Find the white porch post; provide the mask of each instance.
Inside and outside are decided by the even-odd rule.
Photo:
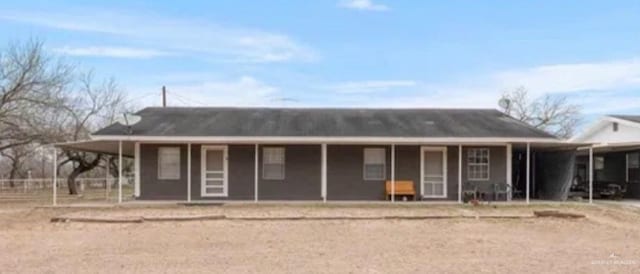
[[[110,156],[106,156],[105,161],[106,161],[106,165],[105,170],[106,171],[105,178],[105,188],[106,198],[105,196],[106,201],[109,201],[110,189],[109,174],[110,176]]]
[[[258,203],[258,198],[259,194],[258,193],[259,189],[258,185],[259,179],[259,145],[255,143],[254,164],[254,202]]]
[[[52,184],[53,194],[53,199],[52,201],[54,206],[57,205],[57,151],[55,147],[53,147],[53,180]]]
[[[122,141],[120,140],[118,144],[118,154],[119,152],[118,159],[118,203],[122,203],[122,156]]]
[[[593,146],[590,146],[589,149],[589,203],[592,204],[593,202],[593,171],[594,167],[593,154]]]
[[[530,202],[530,143],[527,143],[526,150],[526,203],[529,204]]]
[[[325,143],[321,145],[321,194],[324,202],[326,203],[327,199],[327,144]]]
[[[140,160],[141,162],[140,155],[140,143],[136,141],[134,149],[134,168],[135,172],[134,191],[134,195],[136,198],[140,196],[140,190],[141,192],[140,185]]]
[[[391,147],[391,202],[395,202],[395,183],[396,185],[395,178],[395,144],[392,144]]]
[[[462,197],[462,159],[463,155],[462,150],[462,145],[459,145],[458,148],[458,202],[461,203],[463,202]]]
[[[512,194],[513,190],[512,185],[512,144],[507,144],[506,147],[506,183],[508,187],[507,200],[507,201],[511,201],[512,199]]]
[[[192,196],[191,190],[192,184],[192,163],[191,156],[192,150],[191,143],[188,143],[187,146],[187,202],[191,202]]]

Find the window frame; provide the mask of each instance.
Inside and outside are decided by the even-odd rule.
[[[285,180],[286,176],[286,148],[282,146],[271,146],[267,147],[263,147],[262,150],[262,169],[261,176],[263,180],[281,180],[279,181]],[[268,165],[275,165],[273,164],[278,164],[282,165],[282,176],[280,177],[268,177],[266,173],[266,169],[265,166]],[[267,163],[266,159],[267,151],[282,151],[282,157],[281,163]]]
[[[181,148],[178,146],[162,146],[158,147],[157,154],[157,180],[181,180]],[[163,151],[172,150],[177,151],[177,172],[176,176],[172,176],[166,177],[162,172],[167,170],[163,165],[163,161],[167,159],[163,158],[166,157],[166,151],[164,154]]]
[[[606,161],[604,156],[594,156],[593,159],[593,165],[594,171],[601,171],[605,169],[605,161]]]
[[[469,148],[467,151],[467,180],[472,181],[489,181],[491,177],[491,157],[489,148]],[[472,177],[472,170],[471,172],[472,167],[486,167],[486,177],[482,178]],[[480,163],[471,162],[472,158],[482,157],[483,153],[480,153],[481,156],[478,156],[477,151],[486,151],[486,155],[487,161],[486,163],[478,162]]]
[[[363,180],[366,181],[385,181],[387,177],[386,171],[387,167],[387,152],[386,148],[382,147],[367,147],[363,149]],[[368,178],[367,175],[367,165],[379,165],[381,164],[382,166],[382,176],[380,177],[372,178]],[[382,151],[382,162],[380,163],[372,163],[367,161],[367,151],[372,151],[370,150],[381,151]]]

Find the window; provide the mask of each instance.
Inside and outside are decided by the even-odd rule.
[[[628,156],[628,168],[632,169],[636,168],[640,168],[640,153],[636,152],[634,153],[629,153]]]
[[[263,149],[263,171],[262,175],[263,179],[272,180],[283,180],[285,177],[285,149],[282,147],[268,147]]]
[[[484,181],[489,180],[490,160],[489,148],[473,148],[468,150],[467,154],[468,158],[468,180],[477,181]]]
[[[160,147],[158,150],[158,179],[165,180],[176,180],[180,179],[180,147]]]
[[[616,132],[618,131],[619,126],[617,122],[614,122],[613,125],[613,131]]]
[[[597,170],[603,170],[604,168],[604,161],[605,163],[604,157],[600,156],[596,156],[598,157],[594,157],[594,169]]]
[[[386,177],[385,170],[386,172],[386,157],[384,148],[364,148],[364,169],[363,174],[364,180],[384,180]]]

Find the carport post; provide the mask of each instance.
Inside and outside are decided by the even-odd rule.
[[[391,192],[391,201],[392,203],[395,202],[395,183],[396,185],[395,178],[395,144],[392,144],[391,147]]]
[[[463,156],[462,149],[462,145],[459,145],[458,148],[458,202],[460,203],[464,202],[462,200],[462,154]]]
[[[506,149],[506,183],[508,187],[507,200],[507,201],[511,201],[512,199],[512,194],[513,190],[512,185],[512,144],[507,144]]]
[[[122,156],[122,140],[119,140],[118,145],[119,156],[118,161],[118,203],[122,203]]]
[[[321,193],[323,200],[325,204],[327,200],[327,145],[328,144],[324,143],[321,146]]]
[[[188,143],[187,146],[187,202],[191,202],[191,189],[192,181],[191,174],[192,170],[191,165],[191,143]]]
[[[526,150],[526,203],[529,204],[530,202],[530,143],[527,143]]]
[[[109,197],[110,187],[109,177],[110,161],[109,156],[106,156],[105,159],[106,163],[105,172],[106,170],[105,179],[105,191],[106,195],[105,200],[108,201],[109,201]]]
[[[592,204],[593,202],[593,171],[594,167],[593,156],[593,146],[590,146],[589,149],[589,203]]]
[[[254,202],[258,203],[258,193],[259,189],[258,185],[259,177],[259,145],[255,143],[254,164]]]
[[[53,147],[53,180],[52,184],[53,194],[53,204],[54,206],[57,205],[57,152],[55,147]]]

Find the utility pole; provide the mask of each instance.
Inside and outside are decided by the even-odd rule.
[[[162,106],[165,107],[166,107],[166,87],[164,86],[162,86]]]

